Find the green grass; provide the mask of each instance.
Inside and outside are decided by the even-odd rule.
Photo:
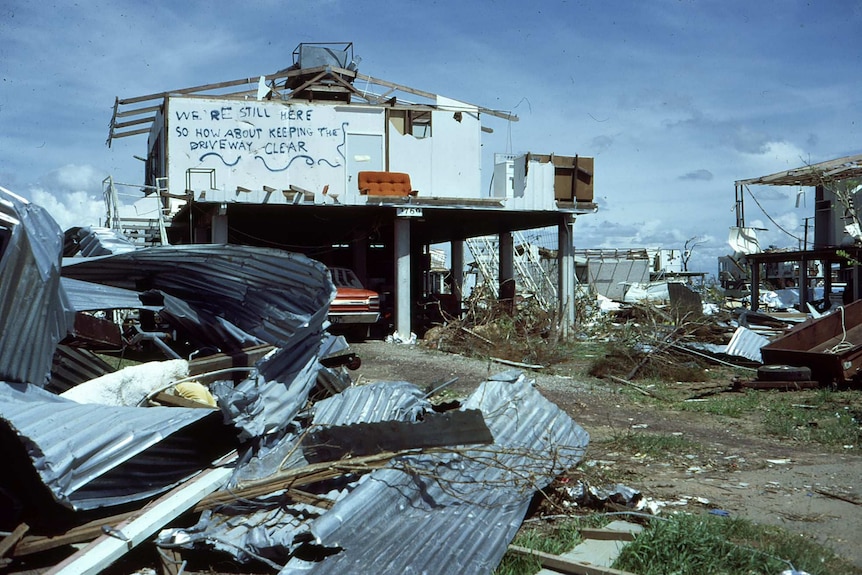
[[[764,393],[750,390],[736,393],[721,393],[710,397],[703,401],[692,402],[682,401],[678,403],[679,409],[683,410],[735,418],[739,418],[751,413],[761,410],[764,406]]]
[[[597,528],[605,526],[611,520],[604,516],[595,515],[582,517],[574,517],[552,524],[524,524],[512,544],[551,554],[561,554],[571,549],[581,541],[580,528]],[[541,565],[537,559],[511,553],[507,553],[495,571],[495,575],[524,575],[537,573],[541,569]]]
[[[778,437],[804,442],[812,442],[827,446],[836,447],[853,446],[846,449],[862,450],[862,422],[857,421],[858,414],[840,405],[829,401],[806,408],[784,404],[773,405],[763,416],[764,427],[769,433]]]
[[[812,443],[834,448],[862,451],[862,398],[857,391],[838,391],[824,389],[812,391],[796,391],[792,392],[747,390],[737,393],[722,393],[709,397],[706,401],[692,402],[681,401],[674,403],[674,407],[683,410],[735,418],[754,417],[765,433],[776,437],[806,443]]]
[[[616,449],[629,451],[653,457],[662,457],[670,453],[679,453],[696,450],[699,444],[679,435],[648,433],[638,433],[627,431],[613,437],[610,443]]]
[[[836,556],[832,551],[801,535],[793,534],[778,527],[763,526],[741,519],[679,513],[665,518],[655,517],[638,537],[623,549],[613,568],[643,575],[697,575],[708,574],[737,575],[776,575],[792,567],[816,575],[842,574],[847,575],[862,575],[862,571]],[[602,514],[568,519],[555,526],[524,524],[513,544],[553,554],[561,554],[571,549],[581,540],[578,530],[587,527],[603,527],[609,520],[608,516]],[[525,575],[537,573],[541,567],[537,559],[506,553],[494,575]]]
[[[728,575],[777,574],[792,567],[815,575],[839,573],[850,575],[862,572],[839,558],[831,551],[802,536],[774,527],[761,526],[746,520],[699,515],[678,514],[666,521],[656,521],[623,550],[613,567],[643,575],[698,575],[706,573],[719,573]]]

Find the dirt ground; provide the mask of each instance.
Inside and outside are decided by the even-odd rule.
[[[671,411],[644,404],[613,386],[599,381],[579,381],[570,376],[528,373],[545,396],[561,407],[591,434],[591,442],[581,468],[587,478],[612,478],[657,501],[686,504],[666,509],[707,509],[747,518],[759,523],[777,525],[819,541],[862,570],[862,503],[862,473],[862,456],[840,451],[824,452],[813,446],[792,444],[761,434],[750,420],[689,412]],[[455,395],[465,395],[489,375],[512,368],[506,365],[428,350],[420,346],[370,341],[351,345],[363,361],[361,367],[352,374],[359,384],[380,380],[407,381],[429,390],[456,378],[447,388]],[[628,431],[679,435],[698,445],[688,453],[668,453],[666,457],[656,458],[613,450],[610,439]]]

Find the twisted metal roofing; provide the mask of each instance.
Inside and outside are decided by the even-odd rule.
[[[55,502],[69,509],[86,510],[122,504],[151,497],[190,477],[236,446],[234,431],[224,425],[219,412],[190,408],[143,408],[82,404],[57,396],[31,385],[6,383],[0,386],[0,442],[4,456],[19,464],[27,459]],[[46,502],[37,500],[43,493],[32,484],[10,492],[26,503],[25,508],[44,508]],[[20,474],[22,468],[11,465]],[[0,482],[12,479],[4,476]]]
[[[49,381],[52,356],[57,344],[66,334],[68,322],[60,284],[60,264],[63,245],[63,235],[57,224],[44,209],[0,187],[0,278],[0,347],[0,380],[33,384],[43,386]]]

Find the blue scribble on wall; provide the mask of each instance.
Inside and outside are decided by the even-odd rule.
[[[263,156],[257,155],[256,154],[255,159],[259,159],[270,172],[279,172],[287,170],[290,166],[295,160],[300,158],[304,159],[307,165],[312,166],[316,163],[313,158],[306,155],[298,155],[293,157],[284,167],[280,168],[274,168],[269,166]]]
[[[232,163],[227,162],[219,153],[215,152],[208,152],[199,157],[199,161],[203,162],[202,161],[209,156],[215,156],[225,164],[226,166],[231,167],[235,166],[240,160],[242,156],[237,156],[236,160]]]

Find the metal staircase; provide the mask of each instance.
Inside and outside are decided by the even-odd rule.
[[[547,307],[555,303],[557,296],[556,286],[541,261],[533,246],[526,241],[521,232],[517,231],[512,233],[515,246],[514,261],[516,288],[519,294],[535,298],[542,306]],[[470,251],[482,281],[496,298],[499,294],[499,236],[480,236],[467,239],[466,243]]]
[[[103,180],[103,191],[107,212],[106,226],[120,233],[139,247],[148,247],[168,244],[166,222],[166,210],[162,203],[162,199],[167,193],[167,178],[156,178],[156,186],[146,186],[118,183],[110,176]],[[145,215],[152,214],[152,217],[124,217],[120,215],[119,186],[130,186],[152,192],[145,198],[151,198],[152,210],[148,210]]]

